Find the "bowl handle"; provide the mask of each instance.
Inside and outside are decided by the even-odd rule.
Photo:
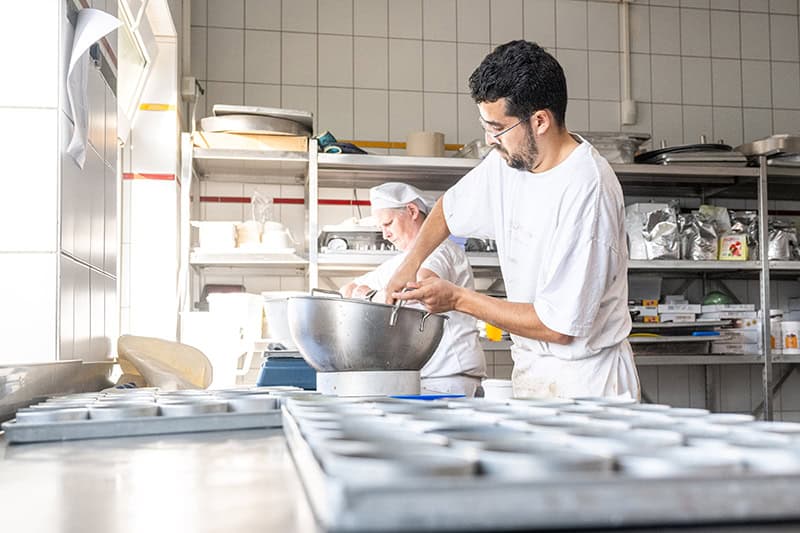
[[[329,290],[317,288],[313,288],[311,289],[311,293],[312,297],[315,293],[320,293],[332,295],[337,296],[340,298],[344,298],[342,294],[340,292],[333,290]]]
[[[390,317],[389,326],[394,327],[397,322],[397,317],[400,307],[403,305],[404,301],[399,299],[394,303]],[[411,289],[407,288],[409,287],[404,287],[401,291],[401,293],[405,292]],[[424,324],[424,318],[423,321]]]

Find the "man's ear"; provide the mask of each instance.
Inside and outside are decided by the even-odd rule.
[[[406,204],[406,208],[412,220],[416,220],[420,213],[419,208],[416,204],[412,203]]]
[[[539,136],[543,135],[554,125],[554,118],[551,111],[547,109],[537,110],[531,117],[530,121],[533,132]]]

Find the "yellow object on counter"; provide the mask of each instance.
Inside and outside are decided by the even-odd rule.
[[[496,327],[488,323],[487,322],[485,326],[486,334],[487,338],[492,341],[501,341],[503,332],[502,329]]]

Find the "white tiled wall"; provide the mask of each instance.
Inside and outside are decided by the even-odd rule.
[[[651,133],[657,145],[664,138],[670,145],[696,141],[700,134],[736,144],[775,132],[797,131],[800,123],[800,48],[798,44],[798,3],[736,0],[689,2],[658,0],[632,2],[630,10],[633,94],[638,103],[639,122],[621,127],[619,115],[621,84],[618,2],[601,0],[194,0],[192,4],[192,70],[208,91],[203,103],[206,114],[218,102],[304,108],[315,113],[318,131],[329,130],[340,138],[402,142],[410,130],[425,128],[445,132],[447,143],[464,143],[481,136],[465,80],[492,46],[517,38],[533,39],[549,49],[560,60],[567,74],[570,97],[567,125],[577,130],[623,130]]]
[[[622,127],[619,116],[622,82],[618,1],[590,0],[192,0],[192,70],[207,90],[198,114],[209,113],[214,103],[239,103],[305,109],[314,113],[316,131],[329,130],[342,139],[404,141],[408,132],[422,128],[445,132],[447,143],[464,143],[481,136],[467,82],[469,75],[493,46],[518,37],[536,41],[556,56],[566,71],[570,96],[567,125],[576,130],[650,132],[656,145],[664,138],[670,145],[696,141],[700,134],[735,145],[776,132],[800,131],[800,72],[798,0],[773,1],[759,0],[636,0],[630,8],[632,94],[637,103],[638,123]],[[642,387],[652,400],[681,405],[704,406],[705,370],[701,367],[641,367]],[[746,411],[760,401],[758,366],[709,367],[718,385],[712,399],[716,408]],[[301,187],[268,187],[208,182],[201,184],[201,196],[249,196],[255,188],[269,196],[302,197]],[[207,283],[242,283],[251,291],[303,288],[301,279],[222,275],[205,277]],[[203,220],[241,220],[250,216],[248,204],[201,204]],[[777,401],[783,416],[800,418],[800,397],[791,390],[800,378],[791,377]],[[508,351],[486,351],[490,377],[510,378],[512,362]],[[304,220],[302,206],[275,206],[275,216],[287,224],[295,235],[302,235]],[[336,223],[354,214],[350,207],[325,207],[320,210],[320,224]],[[758,301],[758,281],[730,282],[729,286],[746,301]],[[800,288],[794,281],[773,283],[773,294],[782,304]],[[351,198],[352,190],[320,190],[321,198]],[[692,286],[690,298],[702,298],[700,286]],[[797,209],[773,201],[770,209]],[[358,190],[358,198],[368,198],[367,190]]]
[[[6,73],[25,82],[4,84],[0,91],[0,111],[3,178],[0,190],[0,255],[3,301],[1,305],[0,363],[23,363],[75,358],[94,360],[107,357],[110,353],[108,324],[114,323],[116,314],[106,309],[105,300],[115,288],[96,278],[115,279],[116,201],[115,173],[107,172],[116,165],[116,152],[106,146],[116,138],[116,104],[108,86],[96,69],[90,69],[88,78],[89,132],[86,163],[82,170],[64,153],[73,127],[63,89],[72,31],[66,17],[66,2],[31,1],[15,4],[14,15],[0,20],[0,40]],[[30,26],[42,31],[41,38],[29,39]],[[24,53],[19,52],[20,43],[25,43]]]
[[[73,125],[68,103],[64,97],[59,103],[57,114],[58,147],[54,153],[60,158],[60,230],[59,337],[59,359],[77,358],[87,360],[101,360],[114,355],[118,326],[118,312],[116,306],[117,250],[117,192],[118,188],[117,159],[117,119],[116,96],[98,69],[89,68],[87,97],[89,122],[85,164],[82,170],[65,151],[71,136]],[[62,47],[71,45],[72,29],[63,15],[59,23],[62,34]],[[116,14],[116,2],[103,2],[95,6]],[[66,69],[69,53],[62,50],[62,73]],[[115,48],[116,35],[115,31],[106,38]]]
[[[29,363],[73,358],[102,359],[111,351],[98,341],[107,337],[105,306],[96,309],[98,300],[105,299],[105,288],[95,291],[90,280],[90,266],[100,272],[105,268],[107,214],[105,194],[106,137],[116,137],[106,130],[106,103],[110,90],[96,70],[90,69],[88,85],[89,121],[89,143],[85,168],[81,171],[64,152],[72,132],[63,83],[72,33],[66,18],[66,3],[34,0],[15,4],[13,16],[0,19],[0,43],[5,73],[24,82],[4,84],[0,91],[0,146],[3,153],[3,179],[0,188],[0,248],[3,302],[0,306],[0,363]],[[30,40],[30,27],[36,27],[42,34]]]

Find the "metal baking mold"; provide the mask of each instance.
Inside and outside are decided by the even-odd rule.
[[[622,455],[617,458],[617,462],[625,475],[636,477],[678,477],[717,476],[733,475],[742,473],[744,469],[744,462],[740,454],[727,448],[715,448],[713,453],[709,453],[707,448],[681,447],[662,449],[649,454],[638,454]]]
[[[16,412],[16,423],[21,424],[74,421],[79,420],[84,420],[88,418],[88,409],[84,407],[75,408],[74,407],[59,409],[21,409]]]
[[[189,401],[181,403],[159,403],[158,408],[160,415],[166,417],[179,417],[203,415],[207,414],[228,412],[228,402],[218,400],[216,401],[211,401],[193,402]]]
[[[126,437],[146,435],[152,435],[261,428],[275,428],[281,426],[281,412],[276,410],[268,413],[230,413],[212,414],[194,417],[161,417],[157,416],[134,418],[122,420],[85,420],[64,422],[20,424],[14,421],[2,424],[5,440],[11,444],[116,437]]]
[[[610,474],[614,464],[610,457],[574,449],[559,447],[554,444],[529,443],[530,442],[498,442],[490,443],[477,451],[480,472],[489,475],[512,479],[521,479],[534,480],[538,478],[546,478],[555,475],[562,477],[566,474]]]
[[[230,411],[235,412],[262,412],[278,408],[278,399],[265,395],[246,395],[236,397],[228,397],[227,400]]]
[[[147,417],[153,417],[158,415],[158,406],[154,403],[145,403],[141,402],[137,403],[108,402],[106,403],[97,403],[89,406],[89,418],[92,420],[123,420],[132,418]]]
[[[351,482],[392,482],[400,479],[417,478],[454,477],[474,476],[477,469],[477,460],[444,448],[437,449],[428,446],[407,453],[396,453],[384,451],[329,455],[324,467],[332,476],[349,480]]]

